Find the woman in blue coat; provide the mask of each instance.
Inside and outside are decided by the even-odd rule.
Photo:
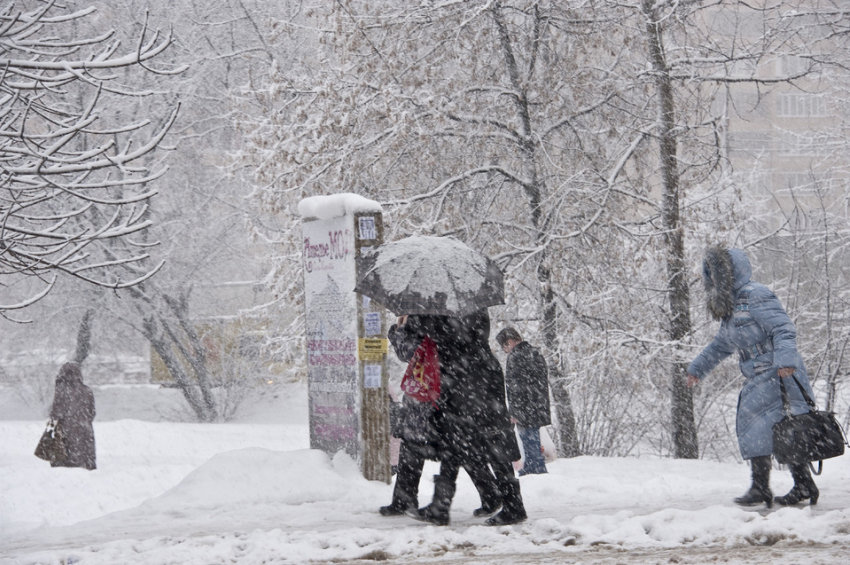
[[[707,251],[703,264],[703,279],[708,296],[708,309],[712,317],[721,322],[720,328],[713,340],[688,367],[688,386],[695,385],[726,357],[737,353],[740,369],[745,379],[738,401],[736,431],[742,458],[751,462],[752,484],[748,492],[734,501],[741,505],[773,504],[791,505],[807,499],[814,505],[820,495],[806,463],[790,467],[795,485],[787,495],[773,498],[769,484],[773,448],[772,427],[785,416],[780,389],[780,378],[794,376],[813,398],[805,366],[796,346],[796,329],[777,297],[766,286],[751,280],[752,270],[750,262],[743,250],[712,247]],[[809,408],[798,387],[790,378],[785,384],[793,415],[807,413]]]

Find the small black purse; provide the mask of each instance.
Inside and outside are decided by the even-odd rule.
[[[783,377],[779,377],[783,406],[786,416],[773,426],[773,455],[780,464],[794,465],[808,463],[815,475],[821,475],[823,460],[844,455],[846,440],[842,429],[833,412],[820,411],[793,374],[792,376],[811,410],[807,413],[792,416]],[[815,461],[819,463],[817,472],[811,464]]]

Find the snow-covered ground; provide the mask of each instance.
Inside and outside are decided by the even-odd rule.
[[[227,564],[357,562],[526,563],[832,563],[850,563],[850,456],[828,461],[820,478],[821,500],[817,506],[757,511],[738,508],[730,501],[748,486],[748,469],[742,464],[652,459],[617,459],[584,457],[550,463],[548,475],[522,477],[521,486],[530,520],[518,526],[491,528],[471,516],[479,501],[470,480],[462,473],[449,527],[425,526],[406,517],[384,518],[376,510],[391,499],[391,485],[363,480],[354,462],[345,455],[330,456],[309,449],[305,387],[296,385],[281,392],[273,403],[260,403],[248,410],[240,423],[205,425],[136,419],[95,420],[98,470],[54,469],[31,454],[44,426],[40,420],[0,421],[0,564]],[[776,470],[771,481],[775,493],[784,493],[792,486],[788,471]],[[429,463],[421,485],[421,503],[429,501],[436,464]],[[136,414],[123,399],[126,414]],[[102,405],[111,396],[99,394]],[[117,412],[101,405],[104,414]]]

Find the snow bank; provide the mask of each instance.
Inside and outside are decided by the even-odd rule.
[[[219,454],[184,478],[178,485],[145,506],[149,508],[159,508],[168,511],[179,508],[184,512],[207,511],[225,506],[231,510],[241,506],[270,505],[300,505],[305,503],[342,501],[350,495],[371,485],[362,476],[355,462],[342,452],[336,456],[333,463],[328,455],[321,451],[308,449],[288,452],[281,452],[258,448],[247,448]]]

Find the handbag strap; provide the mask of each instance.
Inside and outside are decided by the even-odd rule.
[[[779,376],[781,394],[783,406],[786,415],[791,416],[790,403],[787,396],[787,392],[784,384],[785,378]],[[812,411],[817,411],[817,406],[802,386],[796,376],[792,374],[791,377],[797,385],[802,395]]]

